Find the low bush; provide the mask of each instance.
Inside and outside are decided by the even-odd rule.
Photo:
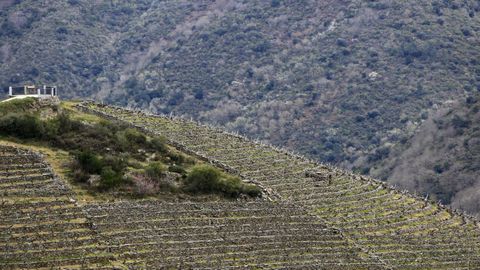
[[[107,190],[118,186],[124,182],[123,174],[120,172],[115,171],[112,167],[108,166],[102,168],[100,186],[103,189]]]
[[[219,181],[221,176],[220,171],[212,167],[204,165],[200,165],[193,168],[191,172],[190,172],[185,180],[186,186],[185,186],[187,191],[195,193],[209,193],[214,192],[219,190]]]
[[[69,114],[65,113],[60,113],[54,120],[58,125],[58,133],[62,134],[74,131],[77,131],[81,129],[82,124],[78,121],[71,119]]]
[[[168,156],[170,159],[172,161],[176,163],[181,164],[185,162],[186,160],[185,156],[181,154],[177,153],[169,153]]]
[[[103,158],[89,151],[82,151],[76,154],[75,159],[78,168],[75,168],[73,175],[78,182],[86,182],[91,175],[100,175],[100,189],[106,190],[118,186],[124,182],[124,172],[127,166],[126,162],[123,158],[119,157],[108,156]]]
[[[0,133],[4,135],[14,136],[27,139],[34,138],[39,138],[43,136],[45,132],[45,127],[43,122],[34,116],[22,113],[10,113],[0,118]]]
[[[102,170],[103,164],[103,163],[98,156],[89,151],[82,151],[76,155],[75,159],[77,162],[80,168],[85,172],[91,174],[100,174]]]
[[[187,176],[185,180],[185,188],[188,192],[197,193],[220,193],[229,197],[237,197],[241,194],[245,194],[251,196],[261,196],[261,190],[257,186],[244,184],[238,177],[226,177],[216,168],[206,165],[198,165],[192,169],[192,170]]]
[[[158,181],[164,176],[166,170],[162,164],[158,162],[151,162],[145,169],[145,173],[149,178],[153,180]]]
[[[128,164],[127,159],[128,161],[128,154],[122,153],[124,154],[110,155],[105,155],[103,156],[103,160],[104,166],[108,166],[112,167],[115,171],[122,172],[126,170]]]
[[[168,149],[166,145],[166,139],[162,137],[153,137],[150,142],[150,146],[157,151],[161,152],[159,153],[164,153],[168,152]]]
[[[132,143],[139,145],[145,145],[147,141],[147,137],[144,134],[137,130],[135,129],[129,128],[124,131],[124,136]]]
[[[262,191],[261,190],[258,186],[251,184],[244,184],[242,193],[243,193],[252,197],[259,197],[262,195]]]

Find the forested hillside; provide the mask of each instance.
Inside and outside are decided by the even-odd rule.
[[[0,85],[40,82],[59,85],[63,97],[90,97],[116,104],[147,109],[157,113],[173,113],[186,115],[302,152],[320,160],[336,164],[366,174],[378,175],[398,181],[405,179],[386,165],[392,152],[407,148],[424,120],[431,118],[435,108],[448,100],[461,101],[480,89],[479,3],[473,0],[430,0],[426,1],[360,0],[319,1],[307,0],[236,1],[232,0],[209,1],[143,0],[136,1],[28,0],[9,0],[0,2]],[[401,184],[425,192],[419,185]],[[418,176],[418,182],[424,182],[428,179]],[[426,189],[431,193],[438,193],[436,189]]]
[[[467,97],[465,100],[447,103],[436,110],[420,127],[415,135],[406,143],[395,149],[381,166],[373,174],[386,178],[392,183],[401,187],[422,192],[431,196],[436,199],[472,213],[480,214],[480,203],[478,199],[480,194],[480,181],[479,177],[480,165],[480,95]]]

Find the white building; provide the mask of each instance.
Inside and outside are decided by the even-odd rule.
[[[57,88],[56,86],[49,86],[43,85],[43,87],[37,87],[34,85],[26,85],[22,87],[14,87],[10,86],[9,89],[9,97],[12,98],[24,98],[28,97],[43,98],[48,98],[55,97],[58,95]]]

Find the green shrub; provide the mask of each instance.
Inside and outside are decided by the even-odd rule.
[[[260,197],[262,193],[261,189],[258,186],[250,184],[244,184],[243,190],[242,193],[246,194],[252,197]]]
[[[453,127],[456,129],[462,129],[469,128],[471,124],[471,121],[467,120],[469,119],[464,119],[464,118],[458,115],[455,115],[452,120]]]
[[[253,197],[257,197],[261,195],[261,189],[255,185],[250,184],[246,184],[242,182],[240,178],[236,177],[228,177],[223,179],[222,180],[220,184],[220,185],[222,193],[230,197],[237,197],[241,194],[245,194],[250,196]]]
[[[55,119],[56,123],[57,121],[59,125],[59,133],[66,133],[79,130],[81,127],[81,123],[77,121],[71,119],[70,115],[66,113],[60,113]]]
[[[100,184],[101,188],[106,190],[119,186],[123,181],[123,174],[114,170],[109,166],[105,166],[107,167],[102,168],[101,175],[101,179]]]
[[[78,182],[85,183],[89,180],[90,176],[91,175],[87,173],[81,169],[75,169],[72,173],[72,177]]]
[[[128,140],[133,143],[140,145],[145,145],[147,141],[147,140],[146,136],[142,133],[135,129],[129,128],[124,131],[124,134],[127,139]]]
[[[106,133],[107,134],[113,134],[121,130],[125,129],[123,126],[108,120],[104,119],[103,119],[95,125],[95,129],[97,130],[99,129]]]
[[[184,163],[186,159],[184,155],[175,153],[168,153],[168,158],[169,156],[170,160],[178,164],[182,164]]]
[[[134,129],[129,128],[124,130],[116,132],[116,140],[118,145],[125,151],[131,151],[140,146],[145,146],[147,142],[147,138],[144,134]]]
[[[186,187],[187,191],[195,193],[210,193],[215,192],[219,190],[219,181],[221,174],[218,170],[210,166],[205,165],[201,165],[193,168],[191,172],[188,175],[186,179]]]
[[[44,125],[42,121],[37,117],[31,115],[20,113],[10,113],[0,118],[0,133],[6,135],[10,135],[15,136],[21,138],[37,138],[42,137],[45,131]]]
[[[221,192],[226,195],[230,197],[238,197],[244,190],[244,183],[237,177],[227,177],[229,178],[224,178],[219,181],[217,185]]]
[[[164,176],[165,170],[164,166],[161,163],[157,162],[151,162],[145,169],[145,173],[150,179],[155,180],[159,180]]]
[[[117,172],[122,173],[124,172],[128,165],[127,158],[122,156],[116,156],[108,155],[104,157],[102,161],[104,167],[108,166],[112,168],[113,170]]]
[[[76,155],[76,160],[83,171],[88,173],[91,174],[100,174],[102,171],[103,163],[99,157],[91,152],[87,151],[82,151]]]
[[[197,193],[220,193],[230,197],[236,197],[243,193],[251,196],[260,196],[261,190],[257,187],[253,185],[248,185],[244,183],[237,177],[226,177],[217,169],[207,165],[200,165],[193,168],[184,181],[186,182],[185,188],[188,192]]]
[[[59,113],[55,118],[44,122],[45,131],[42,138],[46,139],[55,140],[67,133],[81,130],[82,124],[78,121],[71,119],[69,114],[65,113]]]
[[[58,136],[60,127],[60,123],[59,122],[54,120],[49,120],[51,121],[45,121],[44,124],[44,133],[42,137],[44,139],[54,139]]]
[[[281,3],[280,0],[271,0],[271,7],[279,7]]]
[[[166,145],[166,139],[162,137],[154,137],[150,142],[150,146],[157,151],[161,152],[159,153],[164,153],[168,152],[168,149]]]

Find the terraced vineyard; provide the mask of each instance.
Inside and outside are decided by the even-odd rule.
[[[40,155],[13,147],[0,145],[0,269],[184,269],[194,268],[249,269],[253,268],[326,269],[383,269],[382,263],[370,257],[346,239],[338,230],[330,228],[319,218],[292,204],[259,200],[254,202],[168,203],[150,200],[80,205],[76,202],[74,193],[55,177]]]
[[[362,256],[375,261],[372,265],[379,265],[386,269],[480,269],[480,231],[478,222],[469,217],[455,212],[442,206],[387,187],[382,183],[319,164],[271,147],[255,143],[239,136],[233,135],[189,121],[159,116],[154,116],[118,108],[98,105],[93,103],[85,103],[79,106],[87,111],[126,122],[150,132],[163,135],[174,145],[242,176],[247,180],[258,183],[268,191],[271,198],[292,204],[314,215],[329,228],[336,228],[353,245],[369,256]]]
[[[87,206],[87,211],[101,234],[111,241],[112,247],[111,251],[118,255],[120,260],[131,269],[249,269],[253,268],[326,269],[382,269],[380,262],[370,259],[350,245],[337,230],[327,228],[319,219],[292,205],[263,202],[245,203],[204,203],[200,204],[186,203],[171,204],[156,202],[147,202],[139,203],[126,202],[120,203]]]
[[[55,178],[48,166],[39,155],[23,150],[8,146],[0,146],[0,269],[41,269],[62,268],[79,269],[83,268],[98,269],[112,269],[112,255],[107,253],[104,245],[101,245],[97,234],[92,230],[91,225],[82,208],[76,204],[73,195],[61,181]]]

